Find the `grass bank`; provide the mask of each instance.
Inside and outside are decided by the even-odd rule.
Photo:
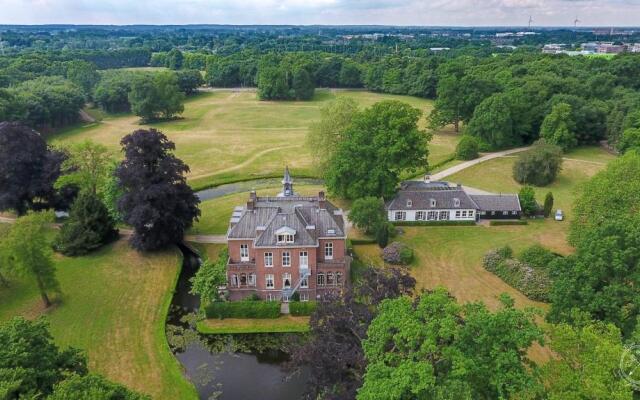
[[[207,334],[236,334],[259,333],[303,333],[309,331],[309,317],[299,316],[284,315],[275,319],[239,319],[235,318],[219,319],[207,319],[198,322],[197,329],[200,333]]]
[[[47,310],[43,309],[36,287],[31,281],[13,279],[8,289],[0,288],[0,320],[6,320],[17,315],[33,318],[43,315],[48,319],[56,343],[62,347],[73,346],[84,350],[88,357],[90,370],[103,374],[113,380],[150,395],[155,399],[196,399],[197,394],[194,388],[183,375],[180,365],[170,352],[164,334],[166,314],[180,269],[180,258],[177,251],[173,250],[146,255],[142,255],[130,249],[126,241],[119,241],[87,256],[74,258],[56,256],[57,275],[61,285],[62,295],[55,298],[56,305]]]

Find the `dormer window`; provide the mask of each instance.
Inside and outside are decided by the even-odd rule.
[[[455,198],[453,199],[454,205],[454,207],[460,207],[460,200],[459,198]]]
[[[412,206],[412,200],[408,199],[406,203],[406,206],[409,208],[413,207]]]
[[[280,234],[282,235],[277,235],[277,240],[279,244],[293,243],[294,241],[294,235],[286,234]]]
[[[294,243],[296,231],[293,229],[285,226],[279,229],[275,232],[278,244],[290,244]]]
[[[432,198],[431,200],[430,198],[430,207],[436,207],[436,200]]]

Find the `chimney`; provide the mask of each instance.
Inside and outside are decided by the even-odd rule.
[[[462,189],[462,185],[459,183],[456,184],[458,189]]]
[[[324,191],[320,191],[318,195],[319,208],[322,209],[326,209],[326,200]]]
[[[253,211],[255,207],[255,202],[251,199],[250,199],[247,201],[246,208],[248,211]]]
[[[425,183],[429,183],[431,182],[431,178],[429,174],[425,174],[424,177],[424,181]]]
[[[250,192],[250,196],[249,196],[251,201],[256,202],[257,200],[257,195],[255,190],[251,190]]]

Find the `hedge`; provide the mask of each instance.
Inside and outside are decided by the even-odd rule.
[[[234,302],[215,302],[210,304],[205,307],[205,313],[207,318],[217,318],[221,319],[228,318],[252,318],[261,319],[278,318],[280,315],[280,302],[254,301],[236,301]]]
[[[528,225],[528,221],[524,220],[491,220],[490,222],[490,226],[498,226],[517,225]]]
[[[294,316],[309,316],[315,311],[317,307],[317,303],[313,301],[309,301],[305,302],[289,302],[289,308],[290,314]]]
[[[476,221],[452,221],[447,221],[393,221],[393,224],[397,226],[471,226],[476,225]]]
[[[352,245],[361,245],[376,244],[376,240],[374,239],[350,239],[351,246]]]

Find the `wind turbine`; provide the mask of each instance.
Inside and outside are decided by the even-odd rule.
[[[574,27],[577,27],[577,24],[581,22],[578,18],[577,15],[574,21]]]
[[[531,15],[529,18],[528,24],[528,28],[531,28],[532,22],[534,22],[533,18],[532,17]]]

